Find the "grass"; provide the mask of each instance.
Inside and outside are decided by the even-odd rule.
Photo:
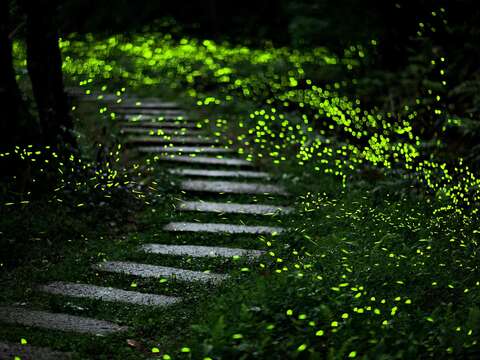
[[[201,312],[204,316],[195,321],[194,335],[189,343],[195,354],[193,358],[208,356],[215,359],[240,358],[330,358],[334,359],[353,358],[474,358],[478,355],[479,287],[476,255],[467,249],[474,239],[461,236],[461,228],[467,234],[469,230],[451,218],[440,219],[432,214],[432,208],[425,199],[413,194],[395,195],[386,188],[381,195],[372,190],[377,186],[354,183],[346,190],[327,177],[317,177],[318,183],[312,183],[311,195],[301,200],[304,206],[301,216],[293,217],[289,224],[294,231],[284,237],[280,237],[272,246],[277,262],[276,271],[270,270],[267,275],[253,275],[209,304],[210,311]],[[311,175],[305,174],[303,178],[306,182]]]

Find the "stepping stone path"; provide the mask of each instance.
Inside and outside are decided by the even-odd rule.
[[[258,235],[271,236],[285,232],[284,228],[267,224],[272,217],[293,213],[293,208],[268,204],[227,202],[215,201],[197,200],[202,193],[220,194],[225,193],[249,195],[264,194],[286,196],[287,192],[283,187],[268,182],[272,179],[269,173],[256,170],[254,164],[244,159],[234,156],[236,150],[226,145],[218,138],[207,138],[208,132],[202,128],[174,103],[160,101],[156,99],[132,99],[111,106],[122,117],[121,132],[140,154],[145,153],[158,161],[167,162],[160,165],[173,177],[178,179],[179,190],[183,190],[183,197],[193,192],[197,193],[196,199],[181,199],[174,205],[178,213],[234,214],[248,219],[260,214],[266,225],[246,225],[242,223],[173,221],[163,226],[163,231],[171,233],[180,240],[184,233],[197,234],[216,234],[220,236],[228,234],[241,234],[254,237]],[[25,307],[0,305],[0,324],[12,324],[59,331],[107,336],[112,334],[125,332],[128,328],[122,324],[101,320]],[[174,305],[181,306],[182,298],[82,283],[56,281],[38,285],[35,290],[61,299],[76,298],[90,299],[95,301],[120,303],[137,306],[164,307]],[[230,278],[228,274],[199,271],[135,262],[117,260],[91,264],[92,274],[113,273],[143,278],[168,278],[186,282],[215,285]],[[193,245],[148,243],[138,246],[138,253],[156,257],[160,260],[166,256],[212,259],[244,258],[253,262],[266,252],[245,248]],[[72,354],[59,352],[46,348],[0,342],[0,359],[19,356],[23,359],[67,359]],[[84,96],[79,89],[71,92],[91,101],[99,96]],[[116,96],[105,94],[103,98],[117,100]]]

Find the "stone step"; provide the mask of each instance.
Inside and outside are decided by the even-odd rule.
[[[138,127],[158,129],[172,128],[177,129],[193,129],[197,127],[195,122],[189,122],[182,120],[174,121],[158,120],[153,122],[154,118],[148,117],[150,118],[146,118],[139,116],[135,117],[125,117],[131,121],[126,122],[121,122],[119,125],[129,127]]]
[[[82,101],[93,101],[112,102],[116,101],[124,96],[123,93],[122,96],[118,96],[115,94],[100,92],[91,91],[91,94],[86,94],[87,89],[82,87],[65,87],[65,91],[69,97],[76,97]]]
[[[129,127],[124,127],[119,131],[123,134],[138,134],[150,136],[174,135],[181,136],[203,136],[207,133],[205,131],[197,129],[185,129],[187,128],[179,129],[168,129],[170,128],[163,129],[157,128],[159,129],[151,129],[143,127],[135,127],[131,126]]]
[[[269,174],[264,172],[250,171],[223,170],[214,170],[192,169],[183,168],[181,169],[169,169],[168,172],[175,175],[193,176],[206,177],[217,177],[240,178],[269,178]]]
[[[229,275],[202,272],[170,267],[159,266],[153,265],[118,261],[107,261],[94,265],[93,268],[100,271],[119,273],[147,278],[150,277],[156,278],[169,277],[184,281],[192,282],[197,281],[207,283],[211,282],[213,283],[217,283],[227,278]]]
[[[123,101],[111,107],[115,109],[163,109],[176,110],[180,110],[178,104],[174,102],[170,102],[155,100],[146,100],[139,99],[135,100],[131,100]]]
[[[30,310],[18,307],[0,307],[0,322],[16,324],[27,326],[44,328],[46,329],[99,335],[106,335],[119,332],[126,331],[127,327],[121,326],[111,322],[89,318],[59,313],[53,313],[44,311]]]
[[[51,349],[43,347],[39,347],[28,345],[24,345],[2,342],[0,342],[0,359],[11,359],[32,360],[64,360],[73,358],[70,353],[55,351]]]
[[[144,123],[156,123],[158,124],[162,122],[169,123],[169,122],[178,123],[178,122],[187,124],[188,123],[196,125],[196,120],[189,118],[184,115],[168,113],[154,115],[151,114],[127,113],[117,113],[118,119],[122,121],[135,123],[139,124]]]
[[[73,94],[69,94],[72,96],[83,102],[93,102],[91,101],[99,102],[110,103],[118,100],[119,98],[117,95],[113,94],[102,94],[98,93],[98,94],[91,95],[93,94],[86,95],[88,94],[79,94],[77,95]]]
[[[237,256],[241,257],[254,258],[258,257],[264,254],[264,251],[243,249],[219,247],[200,246],[188,245],[175,245],[153,244],[145,244],[140,247],[141,251],[152,254],[173,255],[197,257],[223,257],[228,258]]]
[[[166,146],[162,147],[154,146],[142,146],[135,149],[140,152],[149,153],[195,153],[202,154],[200,153],[215,154],[219,154],[232,153],[236,150],[226,148],[216,147],[187,146]]]
[[[248,161],[243,159],[229,158],[220,158],[201,156],[174,155],[165,155],[163,156],[159,156],[158,160],[186,163],[195,164],[216,165],[221,166],[246,166],[251,167],[254,165]]]
[[[249,183],[226,181],[196,180],[185,180],[180,182],[180,189],[186,191],[206,192],[223,193],[246,194],[265,194],[288,195],[284,188],[276,185],[253,183]]]
[[[212,145],[221,143],[219,139],[206,138],[200,137],[176,136],[133,136],[126,139],[127,143],[146,144],[210,144]]]
[[[171,222],[163,227],[163,230],[177,232],[200,232],[215,233],[238,234],[275,234],[283,232],[284,228],[279,227],[261,226],[253,226],[218,223],[204,223],[182,222]]]
[[[216,213],[247,214],[262,215],[285,214],[293,213],[293,208],[271,205],[249,204],[227,203],[196,201],[178,201],[177,206],[178,210],[184,211],[211,212]]]
[[[92,299],[113,302],[119,302],[138,305],[157,306],[167,306],[178,302],[181,298],[129,291],[113,288],[96,286],[92,285],[61,282],[54,282],[47,285],[40,286],[39,289],[44,292],[58,295],[75,297]]]
[[[121,115],[125,114],[130,115],[147,115],[167,117],[182,117],[186,115],[185,111],[181,110],[161,109],[156,109],[134,108],[118,108],[114,110]]]

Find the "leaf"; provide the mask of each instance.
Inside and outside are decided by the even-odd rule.
[[[135,348],[139,350],[143,350],[144,347],[143,346],[141,343],[135,340],[131,339],[127,339],[126,341],[128,346]]]

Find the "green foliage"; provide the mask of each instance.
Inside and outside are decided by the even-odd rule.
[[[131,210],[140,208],[151,199],[150,192],[138,183],[148,172],[137,163],[125,161],[122,147],[111,133],[111,126],[108,132],[104,128],[110,124],[98,112],[97,106],[73,106],[72,113],[81,119],[76,126],[76,136],[81,148],[81,155],[68,148],[54,149],[48,146],[19,146],[0,155],[7,164],[9,159],[18,158],[22,160],[27,170],[22,176],[4,177],[0,187],[0,210],[2,238],[0,244],[2,250],[0,260],[2,266],[15,267],[37,257],[61,258],[61,253],[68,242],[83,243],[93,229],[99,232],[106,231],[103,225],[131,215]]]
[[[328,177],[308,172],[300,175],[311,190],[316,179],[316,189],[299,199],[297,209],[301,212],[289,222],[290,229],[301,229],[275,239],[264,239],[268,254],[258,266],[260,274],[241,281],[233,288],[225,290],[221,297],[211,299],[205,307],[206,311],[192,326],[193,334],[187,343],[195,357],[217,359],[258,357],[275,359],[292,358],[316,358],[342,359],[350,357],[387,358],[403,359],[431,356],[437,358],[472,357],[479,350],[477,327],[478,299],[480,288],[476,266],[478,243],[476,225],[460,224],[461,219],[435,215],[432,206],[421,197],[412,194],[395,196],[387,189],[381,193],[374,191],[372,185],[355,186],[344,191]],[[287,167],[283,171],[293,171]]]

